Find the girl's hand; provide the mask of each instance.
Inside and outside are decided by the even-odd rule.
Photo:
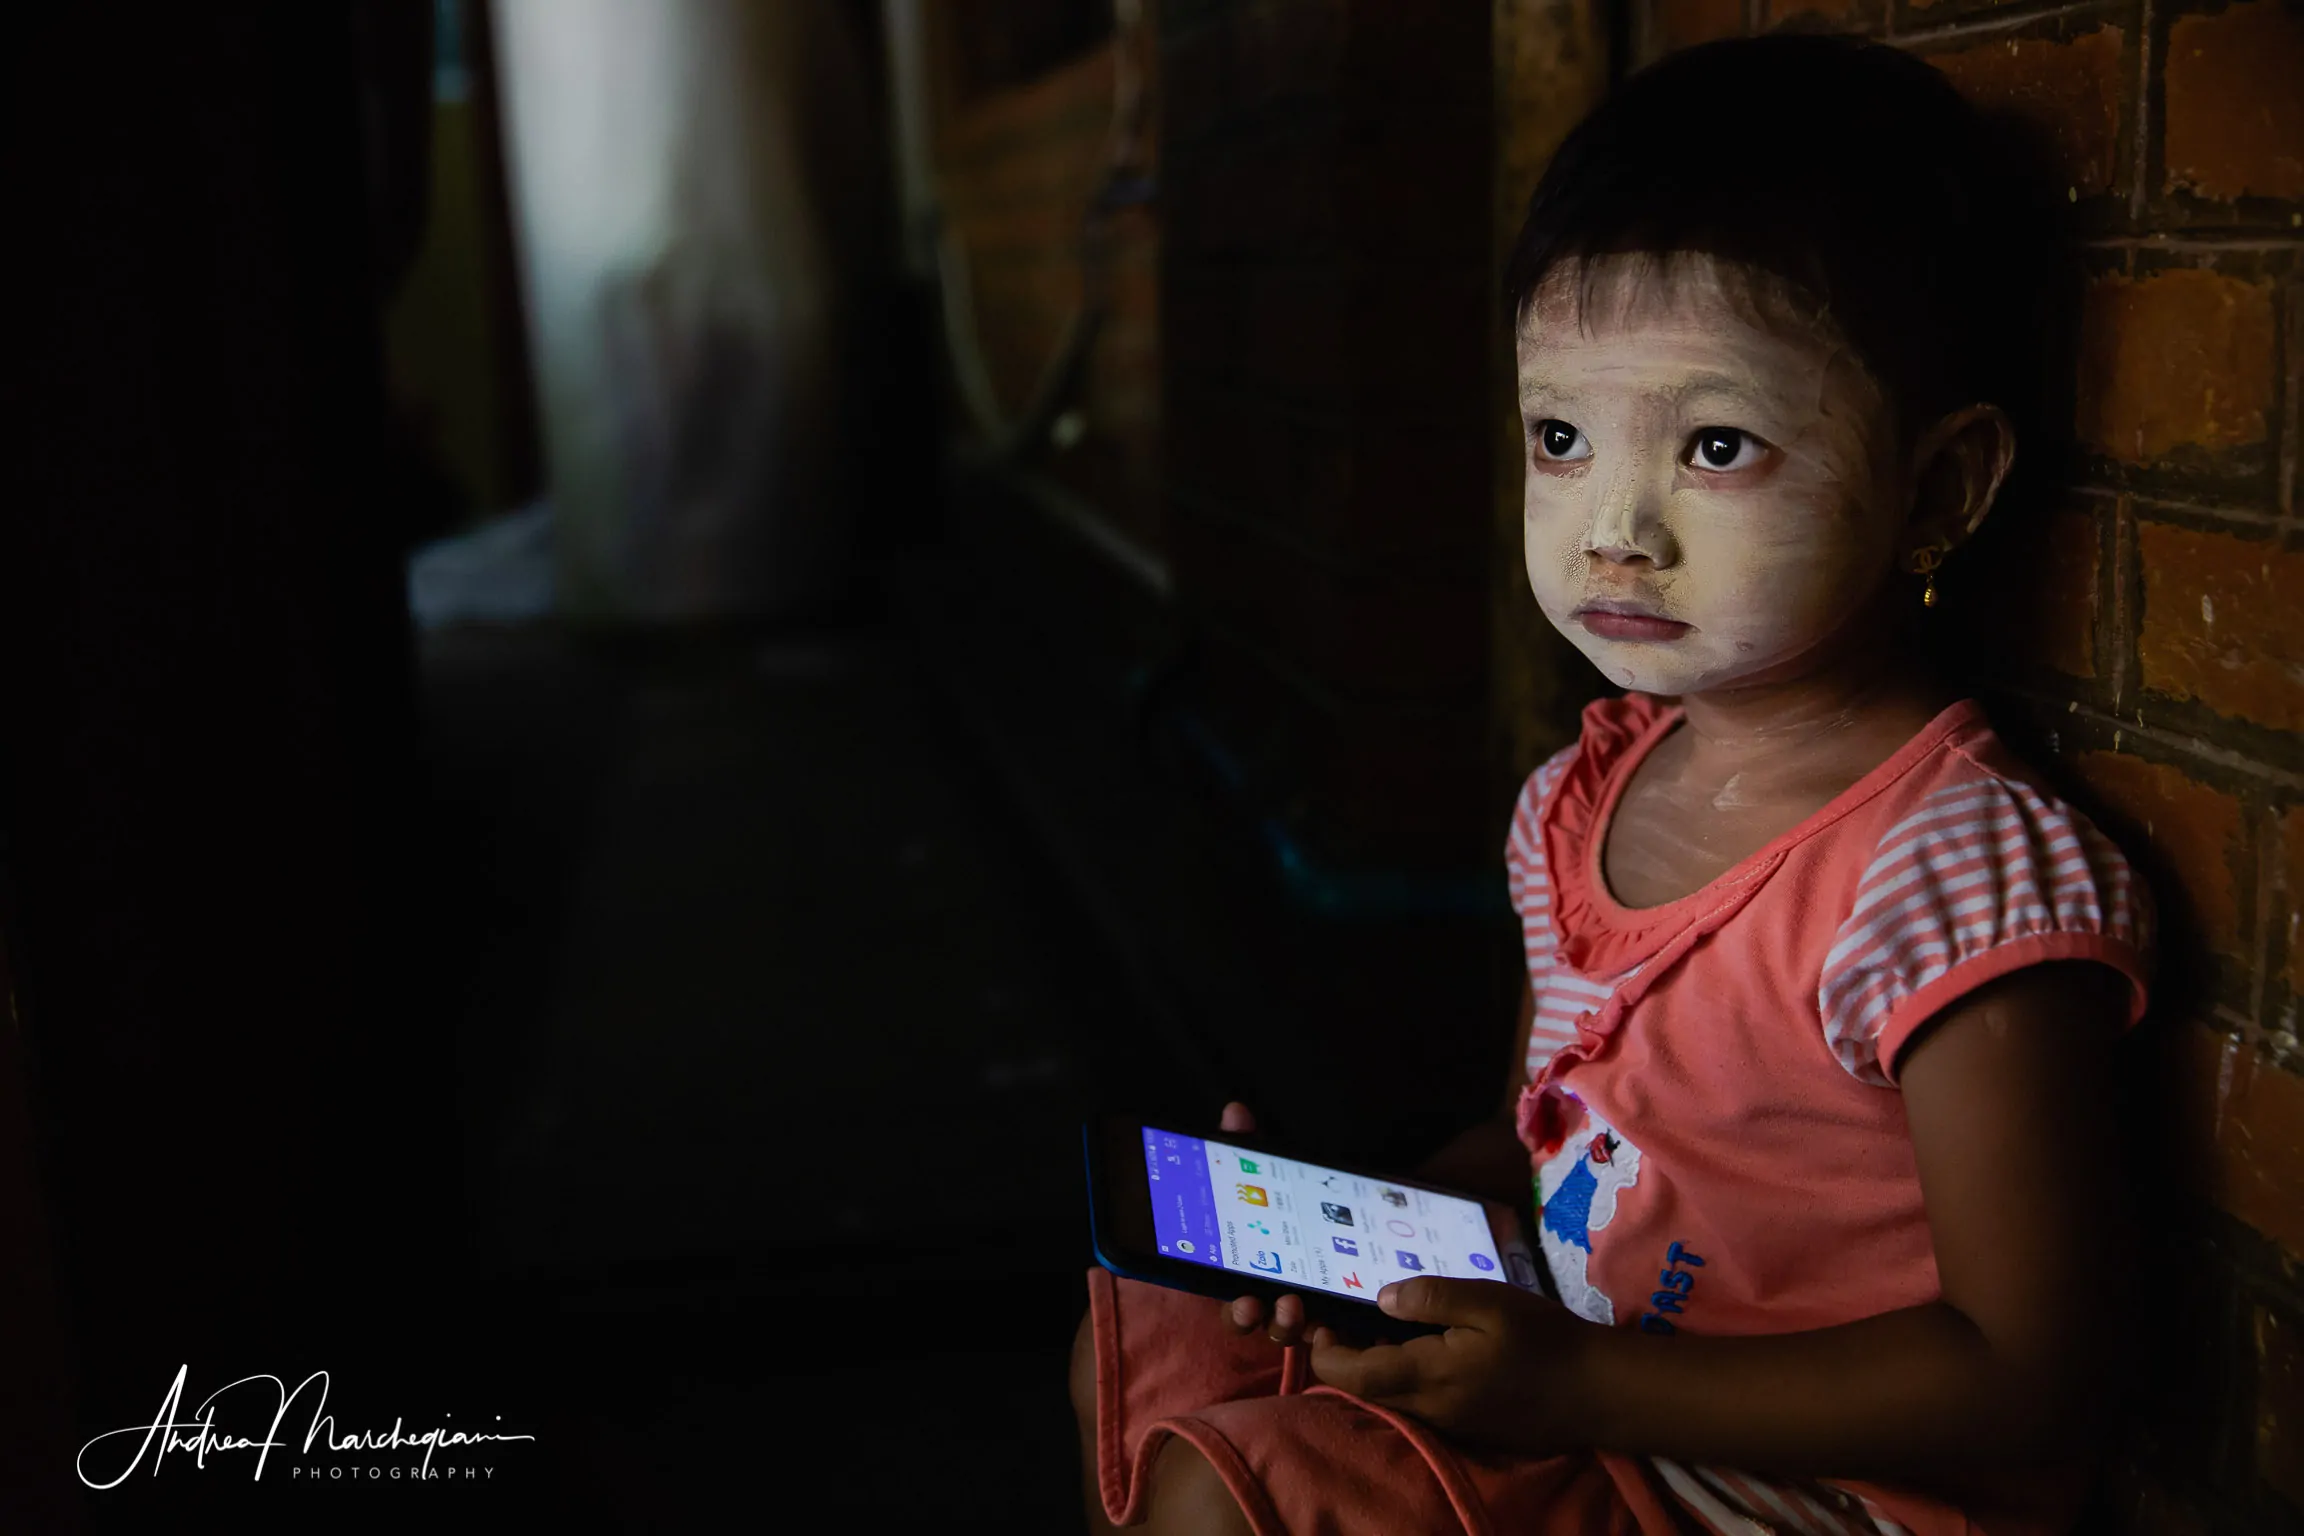
[[[1300,1298],[1292,1294],[1280,1297],[1270,1308],[1268,1318],[1265,1300],[1254,1296],[1241,1296],[1223,1308],[1225,1323],[1237,1333],[1245,1335],[1261,1331],[1276,1344],[1288,1346],[1302,1342],[1306,1321],[1304,1307]]]
[[[1311,1370],[1318,1381],[1380,1405],[1407,1412],[1448,1433],[1525,1453],[1548,1454],[1577,1446],[1576,1408],[1585,1347],[1597,1330],[1547,1299],[1500,1282],[1425,1277],[1387,1285],[1376,1298],[1384,1311],[1397,1318],[1445,1325],[1446,1333],[1362,1349],[1344,1346],[1324,1327],[1312,1334]]]
[[[1222,1312],[1226,1324],[1237,1333],[1244,1335],[1262,1331],[1277,1344],[1285,1346],[1298,1343],[1303,1335],[1306,1319],[1300,1298],[1291,1295],[1282,1297],[1268,1309],[1263,1298],[1243,1295],[1227,1305]],[[1220,1117],[1220,1131],[1239,1134],[1253,1134],[1255,1129],[1254,1115],[1245,1104],[1234,1100],[1225,1105]]]

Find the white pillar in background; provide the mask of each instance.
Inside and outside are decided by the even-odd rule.
[[[807,606],[839,588],[847,572],[852,516],[825,496],[839,390],[837,221],[824,218],[825,176],[804,154],[808,136],[824,134],[823,103],[845,111],[859,84],[830,0],[496,0],[506,145],[556,526],[561,611],[576,619],[655,622],[775,615]]]

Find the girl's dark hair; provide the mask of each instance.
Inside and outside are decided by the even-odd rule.
[[[1991,401],[2011,414],[2028,468],[2042,468],[2060,428],[2055,366],[2076,288],[2065,271],[2064,188],[2041,175],[2039,147],[2017,125],[1989,120],[1967,104],[1935,68],[1891,46],[1811,34],[1784,34],[1713,42],[1668,57],[1631,77],[1565,140],[1539,182],[1506,270],[1506,297],[1516,325],[1530,295],[1553,269],[1591,256],[1702,253],[1767,274],[1835,327],[1884,388],[1907,430],[1964,404]]]

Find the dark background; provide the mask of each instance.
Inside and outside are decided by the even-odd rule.
[[[11,1032],[11,1131],[31,1157],[1,1527],[13,1530],[347,1529],[519,1518],[579,1529],[692,1529],[820,1511],[844,1529],[943,1521],[1064,1530],[1079,1506],[1065,1370],[1087,1259],[1078,1124],[1106,1104],[1204,1124],[1228,1095],[1257,1101],[1271,1130],[1377,1162],[1416,1156],[1490,1101],[1509,1024],[1512,936],[1487,848],[1437,900],[1375,866],[1362,887],[1293,893],[1275,856],[1270,789],[1246,790],[1177,723],[1194,674],[1190,624],[991,473],[947,458],[934,305],[885,247],[856,280],[877,366],[850,374],[848,469],[818,514],[859,528],[857,565],[806,605],[685,622],[413,628],[401,564],[414,542],[471,523],[390,398],[382,317],[423,243],[428,6],[296,4],[138,10],[132,24],[61,6],[16,24],[7,95],[12,244],[5,545],[0,547]],[[406,1456],[275,1457],[258,1486],[244,1452],[83,1494],[70,1453],[99,1431],[151,1423],[180,1365],[184,1416],[233,1378],[328,1371],[337,1429],[518,1426],[489,1484],[307,1484],[296,1467],[404,1463]],[[1073,6],[962,51],[968,91],[993,92],[1111,36],[1099,7]],[[263,1394],[237,1388],[218,1426],[252,1433]],[[510,456],[539,481],[534,421],[512,422]],[[838,12],[875,60],[877,11]],[[857,424],[907,418],[894,455]]]

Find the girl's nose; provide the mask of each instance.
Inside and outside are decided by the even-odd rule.
[[[1649,552],[1627,541],[1613,540],[1595,541],[1588,546],[1588,553],[1612,564],[1655,563]]]
[[[1620,492],[1606,497],[1589,530],[1586,541],[1587,554],[1614,565],[1645,563],[1660,568],[1670,566],[1676,558],[1676,544],[1648,498],[1636,492]]]

